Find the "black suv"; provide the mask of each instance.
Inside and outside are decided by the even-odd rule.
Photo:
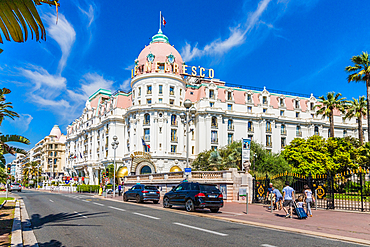
[[[218,212],[221,207],[223,207],[223,194],[219,190],[214,184],[209,184],[193,182],[183,182],[164,195],[163,202],[163,207],[167,208],[171,208],[173,205],[178,206],[185,206],[185,208],[188,212],[193,211],[197,208],[208,208],[214,213]]]

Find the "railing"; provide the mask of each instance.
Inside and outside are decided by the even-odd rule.
[[[248,128],[248,132],[254,133],[252,132],[254,132],[254,128],[252,127],[250,128]]]
[[[171,142],[178,142],[178,137],[173,137],[172,139],[171,137]]]
[[[266,129],[266,133],[272,133],[272,129],[270,128],[268,129]]]
[[[211,172],[199,172],[195,171],[193,172],[192,173],[192,178],[199,179],[209,179],[207,180],[216,179],[222,179],[223,177],[224,172],[223,171]]]
[[[234,125],[228,125],[228,131],[234,131]]]
[[[296,131],[296,135],[298,136],[302,136],[302,131]]]
[[[287,130],[285,129],[283,130],[281,130],[281,135],[287,135]]]

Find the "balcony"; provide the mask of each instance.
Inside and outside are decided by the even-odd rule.
[[[218,128],[218,124],[217,123],[213,123],[212,125],[211,123],[211,128],[216,129]]]
[[[296,136],[297,136],[301,137],[302,135],[302,131],[296,131]]]
[[[234,125],[228,125],[228,131],[234,131]]]
[[[146,126],[150,125],[150,121],[145,121],[144,120],[143,125]]]
[[[177,128],[178,124],[178,121],[171,121],[171,126],[176,126]]]
[[[271,148],[272,147],[272,143],[271,142],[267,142],[269,143],[266,143],[266,147],[270,147]]]
[[[281,135],[287,135],[287,130],[286,129],[282,129],[281,131]]]
[[[253,127],[249,127],[248,130],[249,133],[253,133],[254,132],[254,128]]]
[[[266,133],[272,133],[272,128],[268,128],[267,130],[266,128]]]

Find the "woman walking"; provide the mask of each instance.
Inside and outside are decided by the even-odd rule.
[[[315,201],[314,200],[312,196],[312,192],[308,185],[304,185],[304,186],[305,191],[304,192],[306,200],[304,201],[306,201],[307,209],[307,216],[308,214],[311,218],[312,217],[311,204],[311,203]]]

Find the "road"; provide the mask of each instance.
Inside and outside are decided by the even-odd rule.
[[[180,214],[170,210],[155,209],[131,203],[125,203],[101,199],[82,194],[56,194],[44,192],[23,190],[23,192],[17,194],[22,197],[27,209],[37,241],[41,247],[46,246],[154,246],[158,245],[165,246],[263,246],[267,247],[280,246],[359,246],[353,244],[281,231],[228,222],[186,214]]]

